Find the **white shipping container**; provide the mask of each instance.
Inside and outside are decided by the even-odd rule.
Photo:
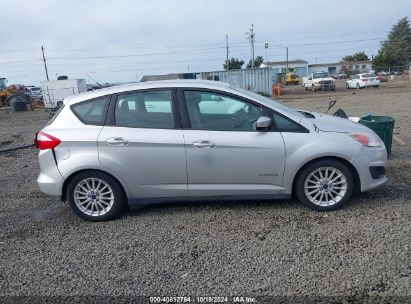
[[[76,95],[87,91],[86,79],[65,79],[67,80],[43,81],[41,82],[43,97],[45,108],[53,108],[57,106],[59,102],[62,102],[64,98],[72,95]]]
[[[205,72],[201,72],[199,78],[199,79],[220,81],[229,83],[235,87],[237,87],[255,92],[262,92],[268,95],[272,94],[272,81],[275,75],[273,69],[269,68],[254,68],[252,69],[247,69],[224,71]]]

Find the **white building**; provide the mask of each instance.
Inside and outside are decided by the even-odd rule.
[[[372,61],[350,62],[326,63],[310,64],[306,61],[301,59],[287,61],[289,69],[296,69],[296,74],[298,74],[300,78],[304,77],[313,72],[327,71],[331,74],[346,73],[347,71],[368,72],[372,70]],[[279,61],[273,62],[263,63],[263,67],[269,67],[273,70],[274,75],[280,73],[285,73],[287,62],[285,61]]]
[[[309,66],[307,61],[300,59],[296,59],[298,60],[289,60],[288,63],[288,68],[290,69],[294,69],[296,70],[296,74],[301,78],[307,76],[309,72],[308,66]],[[264,64],[267,67],[271,67],[269,68],[273,69],[274,74],[283,73],[285,73],[287,63],[286,61],[282,61],[272,62],[269,61],[268,63]]]
[[[370,72],[372,69],[372,62],[370,61],[362,61],[360,62],[346,62],[330,63],[310,64],[308,65],[308,69],[309,73],[316,72],[324,71],[328,71],[331,74],[346,73],[347,71]]]

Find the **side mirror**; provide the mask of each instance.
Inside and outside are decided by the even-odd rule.
[[[259,130],[264,130],[268,129],[271,125],[272,123],[272,119],[266,116],[261,116],[257,119],[256,124],[256,129]]]

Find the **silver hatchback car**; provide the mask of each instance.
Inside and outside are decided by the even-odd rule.
[[[40,173],[37,181],[42,192],[62,197],[81,218],[93,221],[110,219],[116,216],[123,207],[156,202],[192,200],[222,200],[291,198],[292,194],[307,206],[320,211],[334,210],[347,202],[354,191],[367,191],[386,182],[385,170],[387,159],[385,146],[376,134],[365,126],[338,117],[292,109],[272,100],[251,92],[236,89],[225,83],[210,81],[178,80],[140,83],[103,89],[66,98],[63,105],[46,127],[36,134],[35,143],[39,150]]]

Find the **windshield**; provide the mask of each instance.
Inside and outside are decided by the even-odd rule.
[[[31,91],[39,91],[42,89],[40,88],[36,87],[34,88],[30,88]]]
[[[329,76],[331,75],[327,72],[321,72],[319,73],[314,73],[313,76],[314,79],[323,78],[331,77]]]
[[[288,107],[270,98],[268,98],[259,94],[239,88],[235,87],[232,87],[232,89],[249,96],[266,104],[268,104],[289,114],[292,115],[299,117],[304,117],[304,115],[298,111],[294,109]]]

